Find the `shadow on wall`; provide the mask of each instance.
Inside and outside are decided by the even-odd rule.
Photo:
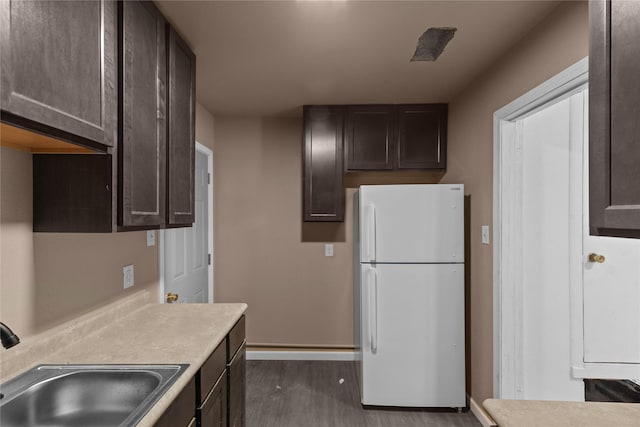
[[[471,388],[471,362],[472,358],[470,332],[471,330],[471,315],[470,311],[471,303],[471,241],[470,235],[471,231],[471,195],[464,195],[464,237],[465,235],[464,243],[465,247],[464,251],[465,267],[465,330],[466,384],[467,393],[470,394]]]
[[[346,242],[345,222],[335,222],[337,223],[329,222],[322,223],[306,222],[302,222],[302,242]]]

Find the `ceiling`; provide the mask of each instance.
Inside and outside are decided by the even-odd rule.
[[[526,34],[558,5],[558,1],[308,1],[159,1],[155,3],[197,54],[197,100],[213,114],[243,116],[300,115],[303,104],[416,103],[448,102]],[[457,33],[436,62],[410,62],[420,36],[430,27],[456,27]]]

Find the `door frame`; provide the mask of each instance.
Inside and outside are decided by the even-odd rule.
[[[208,187],[208,231],[208,252],[211,257],[211,262],[208,266],[207,277],[208,275],[208,303],[214,303],[214,281],[213,266],[214,262],[213,255],[214,246],[213,209],[213,182],[214,178],[213,171],[213,151],[196,140],[195,145],[196,151],[207,156],[207,169],[210,179]],[[159,252],[158,256],[159,274],[159,303],[165,303],[165,264],[164,259],[166,246],[165,231],[167,231],[163,229],[159,231]]]
[[[523,333],[522,314],[522,224],[522,154],[517,121],[537,112],[553,101],[559,101],[585,89],[588,82],[588,58],[586,57],[495,112],[493,120],[494,137],[493,170],[493,225],[494,229],[493,268],[493,312],[494,398],[522,398],[522,390],[518,391],[523,381],[521,367],[523,363],[521,350]],[[572,295],[571,331],[577,326],[575,322],[581,322],[581,312],[576,313],[573,306],[574,296]],[[579,356],[572,337],[571,356],[572,364]],[[572,293],[576,288],[574,281],[582,279],[571,273],[570,277]],[[576,256],[581,256],[581,248]],[[502,357],[507,354],[512,357]]]

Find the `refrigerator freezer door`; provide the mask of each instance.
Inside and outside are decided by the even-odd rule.
[[[441,185],[401,185],[361,186],[359,195],[360,203],[360,260],[365,263],[406,262],[447,263],[464,263],[464,192],[463,185]]]
[[[363,264],[361,268],[362,287],[361,300],[362,389],[361,402],[366,405],[413,407],[462,407],[466,405],[465,387],[464,312],[464,264],[379,264],[374,266]]]

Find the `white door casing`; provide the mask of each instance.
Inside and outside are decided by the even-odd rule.
[[[525,337],[524,328],[531,324],[531,317],[523,316],[525,290],[523,286],[524,256],[523,241],[524,219],[523,169],[525,164],[523,148],[523,119],[543,109],[551,103],[558,102],[584,90],[588,81],[588,59],[584,58],[576,64],[494,113],[494,231],[493,281],[494,286],[494,398],[524,398],[525,362],[523,355],[525,345],[530,346],[535,342]],[[569,281],[576,280],[575,271],[570,270]],[[572,324],[575,318],[574,306],[569,313]],[[571,344],[571,362],[576,357]],[[571,285],[569,300],[574,300]],[[568,238],[570,243],[576,240]],[[535,265],[533,258],[530,265]],[[565,170],[570,169],[567,163]]]
[[[179,295],[178,303],[213,303],[213,240],[211,231],[212,221],[212,152],[200,144],[196,142],[195,177],[195,221],[192,227],[187,227],[163,230],[160,234],[160,294],[161,302],[165,302],[166,294],[170,292]]]

